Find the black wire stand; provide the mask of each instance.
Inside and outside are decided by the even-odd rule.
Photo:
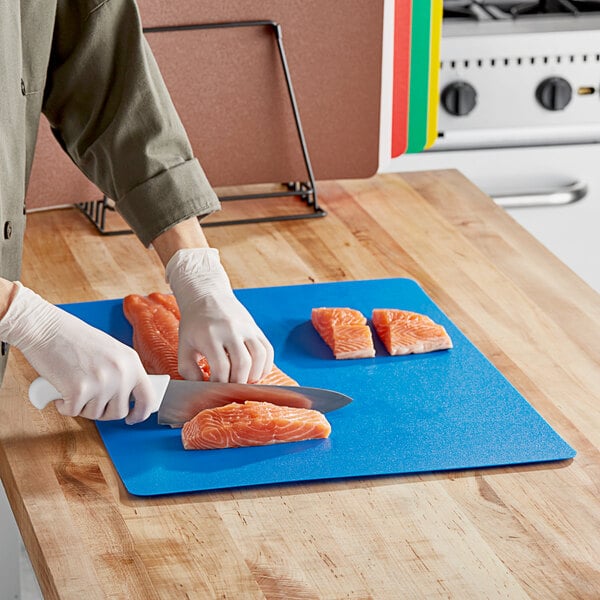
[[[282,29],[280,24],[271,20],[255,20],[217,23],[151,27],[144,28],[144,33],[148,34],[179,31],[189,31],[209,29],[249,27],[269,27],[275,37],[299,140],[306,169],[307,180],[300,182],[287,182],[282,184],[285,189],[281,191],[219,196],[219,200],[223,202],[231,201],[294,197],[301,199],[312,211],[293,214],[272,215],[261,217],[203,222],[202,227],[281,221],[320,217],[327,214],[318,204],[315,181],[290,74],[282,38]],[[111,230],[106,228],[106,219],[107,213],[116,211],[115,203],[105,196],[99,200],[75,204],[95,226],[102,235],[117,235],[133,233],[130,229]]]

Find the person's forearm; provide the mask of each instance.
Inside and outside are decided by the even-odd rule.
[[[180,249],[204,247],[209,247],[208,243],[197,218],[193,217],[174,226],[153,240],[152,245],[161,259],[162,263],[166,266],[172,256]]]
[[[5,315],[12,300],[17,290],[17,286],[14,283],[0,277],[0,319]]]

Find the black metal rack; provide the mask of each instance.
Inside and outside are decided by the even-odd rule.
[[[203,223],[203,227],[301,219],[326,216],[326,212],[318,204],[315,181],[290,74],[282,38],[282,29],[280,24],[271,20],[257,20],[216,23],[150,27],[144,29],[144,33],[149,34],[166,32],[245,27],[269,27],[274,34],[284,75],[307,174],[307,181],[301,182],[287,182],[283,184],[285,191],[219,196],[220,201],[256,200],[268,198],[298,197],[313,211],[308,212],[231,220],[212,221]],[[102,235],[115,235],[131,233],[130,229],[106,230],[106,217],[107,211],[115,211],[115,204],[105,196],[99,200],[81,203],[76,205],[90,220]]]

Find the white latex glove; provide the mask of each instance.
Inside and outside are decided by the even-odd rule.
[[[177,300],[181,314],[179,333],[179,372],[185,379],[194,380],[202,379],[197,363],[200,355],[205,356],[210,367],[212,381],[254,383],[271,371],[273,363],[273,348],[247,310],[235,297],[228,277],[220,262],[218,250],[210,248],[196,248],[178,250],[169,261],[166,267],[166,278]]]
[[[5,315],[0,321],[0,338],[20,350],[28,361],[40,375],[52,383],[63,397],[55,402],[58,411],[65,416],[82,416],[89,419],[112,420],[125,418],[128,424],[140,422],[157,410],[161,399],[157,398],[137,353],[131,348],[50,303],[17,282],[19,288]],[[132,393],[135,400],[134,407],[130,410],[130,397]]]

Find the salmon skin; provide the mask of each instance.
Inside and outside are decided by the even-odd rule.
[[[364,316],[360,311],[350,308],[335,308],[321,307],[312,309],[311,322],[318,333],[331,349],[336,359],[368,358],[375,356],[375,351],[371,331]]]
[[[382,341],[390,355],[404,355],[414,353],[423,353],[452,348],[453,346],[451,339],[443,326],[436,323],[426,315],[409,311],[394,309],[375,309],[372,313],[372,322],[377,334]]]
[[[322,413],[311,409],[284,407],[265,402],[247,401],[243,404],[233,403],[224,406],[202,410],[192,419],[183,425],[181,435],[183,446],[186,450],[217,449],[251,446],[258,446],[329,437],[331,430],[330,424]]]
[[[179,380],[183,379],[178,370],[178,335],[180,319],[180,312],[174,295],[155,292],[145,296],[134,294],[128,295],[123,300],[123,312],[133,329],[133,347],[137,352],[146,371],[151,374],[168,374],[170,378]],[[256,383],[271,385],[296,386],[298,383],[274,365],[272,371]],[[198,362],[202,380],[206,381],[210,380],[210,367],[205,357],[201,357]]]

